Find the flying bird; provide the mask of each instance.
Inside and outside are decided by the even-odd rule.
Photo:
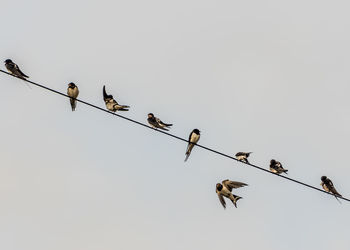
[[[288,170],[283,168],[281,163],[280,162],[273,159],[270,162],[270,171],[277,174],[286,173],[287,175]]]
[[[247,184],[241,182],[231,181],[227,179],[227,180],[222,181],[222,184],[218,183],[216,185],[216,192],[221,203],[225,210],[226,206],[226,203],[224,199],[224,197],[225,197],[231,200],[235,207],[237,208],[237,201],[242,198],[242,197],[232,194],[232,189],[247,186]]]
[[[167,124],[163,122],[158,118],[153,115],[153,113],[149,113],[148,115],[148,119],[147,120],[150,125],[154,128],[158,128],[168,131],[170,130],[167,128],[172,126],[172,124]]]
[[[249,165],[249,162],[247,158],[249,157],[252,152],[240,152],[236,153],[236,159],[242,162],[248,163]]]
[[[198,129],[194,129],[190,134],[189,136],[188,145],[186,152],[186,156],[184,161],[186,162],[190,155],[193,148],[198,141],[199,141],[200,137],[200,131]]]
[[[109,95],[106,93],[105,86],[103,86],[103,95],[106,106],[106,108],[110,111],[114,112],[119,111],[129,111],[129,106],[125,105],[119,105],[116,100],[114,100],[112,95]]]
[[[333,184],[331,180],[325,176],[322,176],[321,179],[321,185],[326,192],[332,192],[330,193],[334,194],[335,198],[339,201],[337,197],[338,195],[338,197],[342,197],[342,195],[338,193]]]
[[[79,93],[78,87],[72,82],[68,84],[67,93],[67,94],[70,98],[70,102],[72,110],[72,111],[76,111],[75,110],[77,104],[77,102],[76,98],[78,97]]]
[[[19,68],[18,65],[13,62],[12,61],[11,59],[7,59],[6,61],[5,59],[5,66],[10,73],[20,78],[25,80],[26,78],[30,78],[22,72]]]

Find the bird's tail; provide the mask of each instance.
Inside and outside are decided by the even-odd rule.
[[[164,123],[165,126],[170,127],[174,125],[172,124],[166,124]]]
[[[339,203],[342,204],[340,200],[338,198],[339,196],[334,194],[334,196]],[[340,196],[341,198],[341,195]]]
[[[192,149],[194,146],[194,144],[190,143],[188,146],[186,153],[186,156],[184,161],[186,162],[188,159],[191,153]]]
[[[125,105],[121,105],[120,104],[121,108],[118,108],[118,111],[129,111],[130,106]]]
[[[242,197],[232,194],[231,198],[230,198],[235,207],[237,208],[237,201],[242,198]]]
[[[185,163],[188,159],[190,155],[190,152],[186,152],[186,156],[184,161]]]
[[[288,173],[288,171],[289,170],[285,169],[282,171],[288,175],[287,171]]]
[[[333,192],[332,192],[339,203],[341,204],[340,199],[339,201],[338,197],[342,197],[342,195],[337,192],[338,191],[334,189],[336,188],[334,188]]]
[[[74,98],[70,98],[70,102],[72,110],[73,111],[75,111],[76,105],[76,100]]]

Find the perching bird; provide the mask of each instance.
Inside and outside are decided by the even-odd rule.
[[[149,113],[148,115],[148,119],[147,120],[150,125],[154,128],[158,128],[168,131],[167,127],[171,127],[172,125],[173,124],[168,124],[164,123],[158,118],[153,115],[153,113]]]
[[[186,156],[184,161],[186,162],[191,153],[192,150],[196,143],[199,141],[200,137],[200,131],[198,129],[194,129],[190,134],[189,136],[189,140],[187,141],[189,141],[188,146],[186,152]]]
[[[247,159],[252,152],[239,152],[235,155],[237,160],[244,162],[249,164],[249,163],[248,159]]]
[[[322,176],[321,179],[321,185],[326,192],[332,192],[330,193],[334,194],[335,198],[337,198],[337,196],[342,197],[342,195],[338,193],[333,184],[331,180],[325,176]]]
[[[78,87],[72,82],[68,84],[67,93],[67,94],[70,98],[70,102],[72,110],[73,111],[75,111],[76,105],[77,103],[76,98],[78,97],[79,93]]]
[[[113,112],[120,111],[127,111],[129,110],[129,106],[125,105],[119,105],[116,100],[114,100],[112,95],[109,95],[106,93],[105,86],[103,86],[103,95],[106,106],[107,109]]]
[[[19,69],[18,65],[13,62],[11,61],[13,60],[8,59],[6,60],[5,61],[5,66],[10,73],[20,78],[25,80],[25,78],[30,78],[26,75]]]
[[[286,173],[287,175],[288,170],[283,168],[281,163],[273,159],[270,162],[270,171],[277,174]]]
[[[235,188],[239,188],[245,186],[247,186],[247,184],[241,182],[231,181],[227,179],[227,180],[222,181],[222,184],[218,183],[216,185],[216,192],[220,201],[224,208],[226,208],[226,203],[224,199],[224,197],[229,198],[237,209],[237,201],[242,198],[242,197],[232,194],[232,189]]]

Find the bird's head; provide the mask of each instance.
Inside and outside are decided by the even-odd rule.
[[[12,60],[11,59],[7,59],[3,62],[8,63],[12,63]]]
[[[71,81],[68,85],[69,88],[75,88],[77,86],[72,82]]]
[[[327,178],[326,176],[322,176],[321,179],[324,183],[325,182]]]
[[[216,185],[216,189],[219,191],[221,191],[223,187],[222,184],[218,183]]]
[[[153,113],[149,113],[148,116],[148,118],[153,118],[154,117]]]
[[[198,129],[194,129],[193,132],[196,134],[200,135],[200,131]]]
[[[270,165],[275,165],[276,164],[276,160],[272,159],[271,158]]]

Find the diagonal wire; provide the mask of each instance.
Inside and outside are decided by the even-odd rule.
[[[291,181],[304,186],[333,196],[333,194],[311,185],[298,180],[292,178],[274,173],[266,169],[256,165],[249,163],[243,162],[238,160],[234,157],[216,150],[196,143],[196,146],[203,149],[222,156],[250,166],[252,167],[287,180]],[[79,102],[91,107],[118,117],[131,122],[158,132],[174,138],[188,143],[188,140],[170,133],[160,130],[158,130],[143,123],[127,117],[118,114],[105,109],[85,101],[79,99],[75,99]],[[13,77],[15,77],[39,87],[63,96],[70,98],[68,95],[35,82],[25,79],[19,77],[7,72],[0,69],[0,72],[4,73]],[[340,196],[336,196],[336,198],[342,199],[350,202],[350,199]]]

